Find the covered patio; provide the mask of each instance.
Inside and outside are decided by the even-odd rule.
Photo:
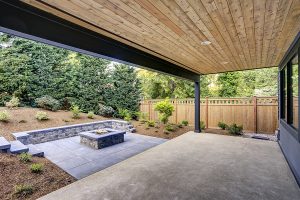
[[[169,1],[165,0],[159,1],[138,0],[130,1],[100,0],[78,1],[38,0],[8,1],[0,0],[0,31],[33,40],[64,48],[97,57],[105,58],[171,75],[193,81],[195,85],[194,125],[196,131],[187,133],[173,140],[164,143],[113,166],[105,169],[46,196],[41,199],[231,199],[278,199],[295,200],[300,198],[299,181],[300,183],[300,121],[300,100],[293,108],[293,99],[299,97],[300,23],[300,0],[277,1],[269,0],[238,1],[230,0]],[[279,72],[279,143],[273,142],[200,133],[200,75],[260,68],[279,66]],[[291,67],[298,68],[297,72]]]
[[[234,200],[249,199],[247,200],[268,199],[295,200],[300,198],[300,191],[291,171],[277,143],[275,142],[225,136],[210,134],[198,134],[190,132],[171,140],[94,174],[41,198],[45,200],[68,199],[84,200],[91,199],[121,199],[125,200],[152,199],[191,199],[200,200],[223,199]]]

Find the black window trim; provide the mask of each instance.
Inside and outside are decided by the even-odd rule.
[[[279,122],[287,131],[289,133],[297,140],[300,142],[300,127],[297,129],[291,124],[293,121],[293,105],[292,82],[292,60],[298,53],[298,96],[299,98],[300,90],[300,75],[299,77],[300,69],[300,32],[298,32],[297,36],[288,50],[285,54],[279,65],[279,116]],[[285,105],[284,93],[285,81],[285,76],[287,76],[287,105]],[[300,126],[300,101],[298,99],[298,126]],[[287,111],[286,112],[287,116],[285,116],[285,111],[283,108],[286,106]],[[285,66],[287,68],[286,72],[288,73],[284,74],[284,70]],[[286,121],[283,119],[286,117]]]

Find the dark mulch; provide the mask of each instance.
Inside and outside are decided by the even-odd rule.
[[[41,158],[33,157],[32,162],[26,163],[22,163],[16,155],[12,155],[4,153],[0,153],[0,200],[17,199],[36,199],[58,189],[67,185],[75,181],[75,179],[71,176],[62,170],[45,158]],[[21,184],[26,184],[32,186],[33,190],[33,193],[28,195],[14,195],[14,187]],[[44,163],[44,170],[40,173],[36,174],[31,172],[29,168],[32,163]]]

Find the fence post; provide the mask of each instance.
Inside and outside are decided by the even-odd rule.
[[[208,97],[206,97],[206,128],[209,128],[208,121],[209,123],[208,112]]]
[[[253,96],[253,101],[254,115],[254,132],[257,133],[257,97],[255,96]]]
[[[177,116],[177,99],[174,100],[175,108],[175,123],[177,124],[178,123]]]
[[[152,101],[148,101],[148,110],[149,120],[152,120],[151,117],[152,114],[150,113],[151,111],[150,106],[150,102]]]

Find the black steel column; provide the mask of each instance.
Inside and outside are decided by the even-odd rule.
[[[199,81],[195,81],[195,131],[196,133],[200,133],[201,132],[200,123],[200,83]]]

